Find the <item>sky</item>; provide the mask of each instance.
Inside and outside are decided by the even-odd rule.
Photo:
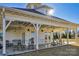
[[[60,18],[64,19],[68,21],[70,21],[74,23],[78,23],[79,25],[79,3],[49,3],[45,4],[53,8],[54,10],[54,14],[53,15]],[[0,6],[4,6],[13,7],[26,8],[26,3],[0,3]]]

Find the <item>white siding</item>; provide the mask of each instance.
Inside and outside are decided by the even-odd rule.
[[[8,40],[12,42],[12,40],[14,40],[17,39],[15,40],[22,39],[22,32],[16,31],[18,32],[9,31],[11,32],[6,32],[6,40]]]
[[[43,32],[39,32],[39,41],[38,39],[39,43],[40,44],[44,44],[45,42],[45,33]]]
[[[31,33],[29,32],[25,32],[25,44],[28,45],[29,40],[31,37]]]
[[[17,39],[15,40],[21,39],[22,41],[22,33],[25,31],[19,30],[15,30],[17,31],[11,30],[9,31],[7,31],[6,34],[6,40],[9,40],[11,43],[13,39],[14,40]],[[25,34],[25,44],[28,45],[29,39],[33,37],[34,37],[35,41],[34,41],[36,45],[36,36],[35,32],[31,32],[33,33],[26,31]],[[43,32],[39,32],[39,41],[38,39],[39,43],[38,41],[39,44],[44,44],[45,42],[45,33]]]

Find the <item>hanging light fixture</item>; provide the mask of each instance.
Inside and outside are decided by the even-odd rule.
[[[30,29],[27,29],[27,31],[30,31]]]
[[[42,28],[41,32],[45,31],[43,30]]]

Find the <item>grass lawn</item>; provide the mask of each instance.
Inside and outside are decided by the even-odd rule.
[[[66,46],[56,47],[50,48],[37,51],[29,52],[21,54],[15,55],[16,56],[79,56],[79,46],[68,45],[64,45]]]

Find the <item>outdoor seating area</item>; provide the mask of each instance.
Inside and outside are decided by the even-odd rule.
[[[32,44],[29,42],[27,47],[27,45],[23,45],[21,40],[13,40],[11,44],[8,40],[6,40],[6,44],[7,54],[14,53],[16,54],[17,51],[18,53],[23,51],[27,51],[30,52],[32,50],[36,50],[36,45],[33,44],[33,41]],[[48,43],[44,44],[39,44],[39,50],[42,49],[51,48],[57,46],[62,46],[60,45],[59,45],[55,43],[56,44],[52,43]],[[2,50],[2,46],[1,49],[0,50]]]
[[[36,49],[35,38],[32,37],[30,39],[28,39],[28,43],[27,44],[25,44],[25,41],[23,39],[14,39],[11,42],[10,40],[6,40],[6,50],[7,50],[7,54],[10,54],[10,53],[16,53],[16,52],[18,53],[23,51],[26,51],[29,52],[34,50],[38,50]],[[55,35],[53,35],[53,39],[52,39],[53,41],[49,43],[47,43],[47,41],[46,41],[46,43],[37,45],[39,46],[39,51],[40,49],[53,48],[54,47],[62,46],[67,44],[67,39],[66,38],[68,38],[65,36],[65,34],[62,34],[62,37],[61,37],[62,39],[61,40],[59,39],[60,38],[59,35],[58,35],[54,33]],[[42,39],[42,40],[47,40],[47,36],[45,37],[45,39]],[[2,50],[2,44],[0,45],[1,46],[1,50]],[[49,37],[49,40],[50,40],[50,37]],[[74,40],[74,39],[71,39],[71,40]],[[2,41],[0,41],[1,43]],[[57,33],[57,32],[56,32]],[[64,38],[65,38],[65,39]],[[2,39],[1,40],[2,40]],[[70,39],[69,39],[70,40]],[[65,43],[66,42],[66,43]]]
[[[29,51],[29,50],[34,50],[34,49],[37,49],[35,48],[34,42],[32,42],[31,41],[28,43],[28,46],[23,43],[23,40],[20,39],[14,39],[14,40],[12,40],[12,42],[9,41],[9,40],[6,40],[6,49],[7,49],[7,54],[12,53],[12,52],[17,52],[18,51],[19,52],[19,51]],[[0,43],[0,52],[3,49],[3,45]],[[31,38],[30,40],[34,38]],[[0,53],[1,55],[2,53]],[[0,42],[1,42],[1,41]]]
[[[34,37],[31,37],[30,39],[27,40],[28,43],[27,44],[25,44],[25,40],[22,39],[13,39],[11,42],[10,40],[6,40],[6,50],[7,50],[7,54],[14,53],[16,54],[17,51],[17,55],[19,52],[26,51],[27,52],[38,50],[36,49],[35,38]],[[52,39],[53,41],[49,43],[47,42],[48,39],[47,39],[47,36],[45,36],[45,39],[42,39],[42,40],[47,40],[45,41],[46,43],[37,45],[39,46],[39,50],[41,50],[41,49],[52,48],[54,47],[62,46],[67,44],[67,39],[66,38],[68,37],[66,36],[67,35],[62,33],[61,40],[60,39],[59,35],[57,34],[57,32],[56,33],[54,33],[55,35],[53,35],[53,39]],[[72,40],[75,40],[70,38],[69,40],[71,39],[71,42]],[[1,50],[2,50],[2,44],[1,44]],[[50,37],[49,37],[49,40],[50,40]],[[0,41],[1,43],[2,41]],[[71,35],[71,34],[70,34]],[[72,37],[72,36],[71,37]],[[1,39],[2,40],[2,39]]]
[[[16,40],[12,40],[11,46],[7,47],[10,48],[12,48],[14,52],[15,51],[19,51],[30,50],[35,49],[35,47],[33,46],[35,46],[33,42],[29,42],[28,45],[28,46],[24,44],[22,40],[14,39]]]

